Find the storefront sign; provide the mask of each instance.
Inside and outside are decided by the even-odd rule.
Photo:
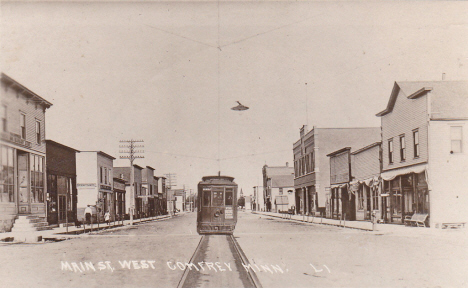
[[[112,190],[112,187],[107,185],[102,185],[101,183],[100,188],[102,190]]]
[[[9,134],[7,133],[3,133],[1,134],[1,138],[4,142],[5,141],[16,144],[23,147],[29,148],[33,147],[32,146],[31,142],[27,141],[24,139],[22,139],[20,135],[16,134],[10,132]]]
[[[96,183],[77,183],[77,187],[88,188],[92,188],[97,186]]]

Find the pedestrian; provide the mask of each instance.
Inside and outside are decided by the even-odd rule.
[[[106,220],[107,225],[110,225],[110,213],[111,212],[107,211],[104,216],[105,222]]]
[[[91,224],[92,213],[92,209],[91,209],[90,205],[86,205],[88,206],[86,207],[84,212],[85,216],[86,223],[89,225]]]

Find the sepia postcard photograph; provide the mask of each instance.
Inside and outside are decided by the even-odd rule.
[[[179,288],[390,287],[468,287],[468,1],[258,0],[161,0],[0,1],[0,287],[146,287]]]

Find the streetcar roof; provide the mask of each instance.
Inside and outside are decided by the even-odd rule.
[[[237,185],[234,181],[233,183],[234,177],[226,176],[204,176],[199,184],[212,184],[231,185]]]

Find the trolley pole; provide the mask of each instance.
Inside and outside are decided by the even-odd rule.
[[[134,167],[133,163],[135,159],[140,158],[144,158],[144,156],[134,155],[137,153],[145,153],[141,150],[137,150],[134,148],[145,147],[142,145],[137,145],[134,143],[145,142],[142,140],[130,140],[121,140],[120,143],[129,143],[125,145],[120,145],[120,148],[126,148],[129,150],[121,150],[120,153],[125,153],[129,155],[124,156],[120,156],[121,159],[130,159],[130,169],[131,167],[130,180],[131,195],[130,200],[130,225],[133,225],[133,216],[135,208],[135,198],[134,171]]]

